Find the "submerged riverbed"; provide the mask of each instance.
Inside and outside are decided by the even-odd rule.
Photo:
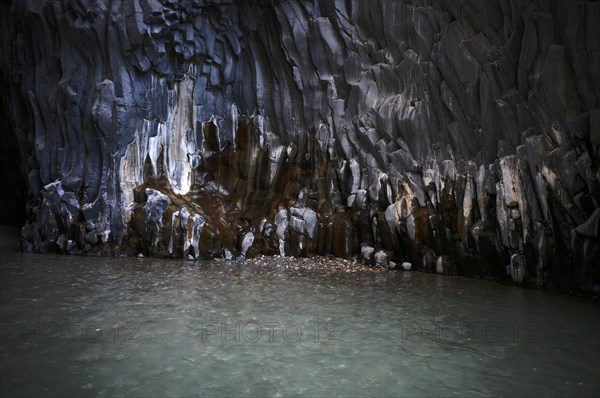
[[[600,303],[471,279],[398,271],[379,272],[296,269],[275,258],[249,262],[192,262],[129,258],[97,258],[15,253],[4,237],[0,257],[1,326],[0,389],[3,397],[16,396],[217,396],[367,396],[600,396]]]

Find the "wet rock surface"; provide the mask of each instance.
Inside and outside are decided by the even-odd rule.
[[[366,265],[388,267],[411,262],[413,269],[450,274],[492,277],[537,286],[588,291],[600,290],[599,200],[600,98],[600,3],[583,1],[479,2],[445,1],[195,1],[145,0],[88,2],[23,0],[0,5],[2,80],[11,119],[2,135],[14,135],[28,187],[27,222],[22,231],[22,248],[37,252],[92,253],[116,252],[191,259],[267,255],[306,256],[318,254],[357,259]]]

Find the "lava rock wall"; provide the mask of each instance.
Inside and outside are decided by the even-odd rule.
[[[1,5],[1,68],[13,131],[2,131],[16,137],[29,190],[28,220],[22,231],[24,249],[38,252],[139,253],[188,259],[247,256],[259,254],[356,256],[368,264],[391,267],[407,260],[423,271],[502,278],[533,285],[588,291],[600,290],[599,200],[600,88],[600,3],[587,1],[321,0],[306,1],[122,0],[20,1]]]

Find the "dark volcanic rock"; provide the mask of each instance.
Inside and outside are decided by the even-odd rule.
[[[117,251],[189,258],[266,254],[360,256],[366,263],[395,264],[407,260],[430,271],[466,275],[499,276],[530,284],[590,291],[600,288],[600,247],[598,234],[600,122],[600,3],[584,1],[400,1],[200,1],[141,0],[61,1],[22,0],[0,5],[2,87],[6,87],[2,147],[20,167],[29,186],[28,220],[22,232],[25,249],[39,251]]]

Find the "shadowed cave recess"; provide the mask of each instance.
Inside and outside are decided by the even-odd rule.
[[[22,0],[0,4],[2,100],[2,177],[9,191],[3,193],[3,220],[23,221],[21,249],[36,252],[145,255],[190,259],[268,255],[304,256],[329,254],[390,268],[407,261],[422,271],[510,280],[527,285],[591,293],[600,291],[599,199],[600,93],[600,1],[323,0],[303,1],[119,0]]]

